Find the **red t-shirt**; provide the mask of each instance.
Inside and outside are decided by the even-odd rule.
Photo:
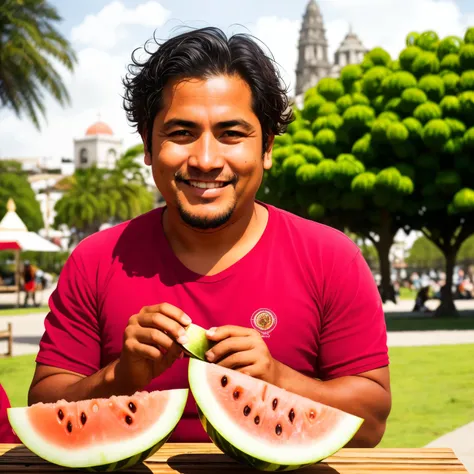
[[[7,395],[4,389],[0,383],[0,443],[22,443],[13,431],[9,422],[7,413],[7,409],[10,408],[10,403]]]
[[[166,302],[177,306],[192,318],[193,322],[206,328],[228,324],[260,328],[273,357],[303,374],[325,380],[371,370],[388,364],[385,320],[378,291],[373,277],[358,247],[344,234],[334,229],[267,205],[269,213],[268,224],[261,238],[250,252],[229,268],[213,276],[198,275],[184,266],[174,254],[163,231],[162,220],[163,207],[84,239],[71,255],[61,273],[57,288],[49,300],[51,310],[45,321],[45,333],[41,341],[37,362],[77,372],[89,376],[120,356],[124,330],[131,315],[138,313],[143,306]],[[170,441],[209,441],[198,420],[193,398],[191,394],[184,414]],[[172,367],[146,387],[147,390],[188,387],[187,374],[187,358],[174,362]]]

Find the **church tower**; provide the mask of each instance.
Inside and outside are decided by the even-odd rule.
[[[309,88],[315,85],[321,78],[330,76],[331,70],[331,65],[328,60],[328,45],[321,12],[315,0],[310,0],[308,4],[304,15],[299,39],[298,50],[299,54],[296,71],[296,80],[295,95],[300,96]]]

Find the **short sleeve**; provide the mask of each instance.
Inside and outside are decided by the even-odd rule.
[[[57,286],[49,300],[50,311],[45,320],[45,331],[40,342],[40,348],[35,362],[68,370],[88,376],[100,370],[101,350],[100,333],[97,312],[97,305],[95,292],[93,288],[94,282],[89,281],[85,274],[85,266],[75,253],[80,247],[79,245],[68,259],[60,274]]]
[[[14,432],[9,422],[7,413],[7,409],[10,408],[10,403],[7,395],[4,389],[0,383],[0,443],[21,443],[21,442]]]
[[[320,379],[326,380],[338,377],[353,375],[388,365],[389,361],[387,343],[387,334],[382,302],[373,276],[361,252],[357,251],[356,255],[348,262],[340,258],[335,266],[337,270],[332,273],[330,279],[326,284],[323,321],[322,322],[318,360]]]

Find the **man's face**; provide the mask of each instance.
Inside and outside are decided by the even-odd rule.
[[[251,91],[247,83],[238,76],[219,75],[204,79],[191,79],[169,82],[163,92],[163,107],[154,120],[152,139],[152,153],[146,150],[145,163],[152,166],[153,177],[168,206],[177,209],[184,222],[198,229],[214,229],[220,227],[253,202],[261,182],[264,169],[271,168],[271,146],[263,154],[262,145],[262,132],[258,117],[253,113]]]

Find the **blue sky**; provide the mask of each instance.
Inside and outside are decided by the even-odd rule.
[[[50,98],[46,97],[47,121],[43,123],[41,131],[37,131],[26,118],[17,118],[8,110],[0,109],[0,158],[13,157],[72,157],[73,138],[82,136],[89,125],[96,121],[98,113],[123,140],[125,148],[138,142],[139,138],[127,124],[121,101],[121,81],[133,50],[141,46],[156,30],[158,38],[167,38],[180,26],[218,26],[228,33],[246,30],[255,35],[268,46],[281,66],[284,80],[292,90],[297,56],[297,46],[300,23],[308,0],[59,0],[50,0],[64,20],[58,27],[71,42],[77,53],[79,61],[73,74],[61,71],[71,96],[71,105],[63,109]],[[395,56],[404,46],[404,39],[408,31],[433,29],[443,36],[450,34],[463,35],[467,25],[474,26],[474,0],[318,0],[327,32],[331,57],[351,25],[366,47],[382,46]]]

